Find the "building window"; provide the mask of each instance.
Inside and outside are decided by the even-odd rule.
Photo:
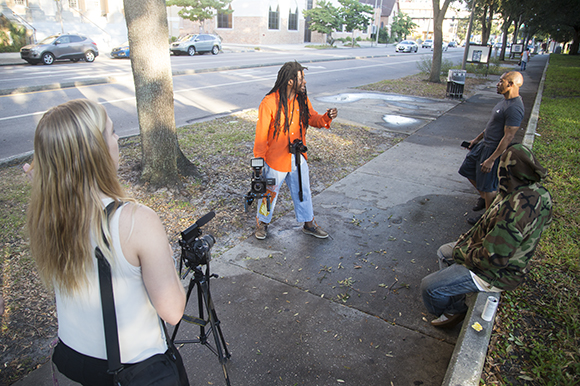
[[[218,12],[217,19],[217,24],[218,28],[229,28],[229,29],[233,28],[232,21],[233,16],[231,5],[228,7],[229,13]]]
[[[288,26],[288,30],[298,30],[298,7],[296,7],[295,11],[293,14],[291,8],[289,11]]]
[[[25,0],[15,0],[14,4],[17,6],[27,6],[27,1]]]
[[[271,6],[269,7],[268,28],[274,30],[278,30],[279,28],[279,15],[280,13],[279,8],[279,4],[276,9],[276,11],[272,11],[272,7]]]
[[[78,7],[78,0],[69,0],[68,2],[69,4],[69,8],[72,8],[77,9]]]

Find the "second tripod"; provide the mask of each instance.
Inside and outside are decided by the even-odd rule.
[[[182,319],[174,328],[171,339],[175,345],[191,343],[199,343],[207,347],[217,356],[223,371],[227,386],[231,386],[227,369],[227,363],[231,357],[226,344],[212,299],[210,289],[210,279],[219,277],[210,273],[209,263],[211,259],[211,248],[215,242],[214,236],[208,235],[201,237],[201,228],[215,216],[215,212],[210,212],[181,234],[183,239],[179,241],[182,249],[182,254],[180,264],[180,273],[184,265],[188,268],[183,278],[193,271],[188,287],[186,298],[186,307],[195,286],[197,290],[198,310],[198,316],[183,315]],[[176,340],[177,334],[182,320],[200,327],[200,333],[198,339],[182,340]],[[210,338],[213,334],[214,345],[212,346]]]

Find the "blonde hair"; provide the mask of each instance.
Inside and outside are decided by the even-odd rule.
[[[105,229],[105,239],[111,244],[101,198],[102,193],[117,202],[127,200],[117,177],[117,172],[104,135],[107,117],[104,107],[93,101],[78,99],[62,104],[47,111],[38,124],[34,139],[34,165],[31,200],[28,212],[28,223],[32,256],[35,258],[40,276],[48,286],[56,286],[64,293],[72,294],[86,283],[88,269],[93,266],[94,251],[90,241],[92,235],[107,258],[111,256],[104,244],[101,229]]]

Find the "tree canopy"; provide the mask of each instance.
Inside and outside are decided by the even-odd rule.
[[[327,41],[332,45],[334,42],[332,38],[332,32],[340,28],[341,24],[339,10],[329,2],[323,0],[318,2],[316,7],[309,10],[304,10],[303,14],[305,18],[309,18],[310,22],[309,29],[316,32],[322,33],[327,35]]]
[[[219,12],[228,14],[234,11],[227,9],[233,0],[169,0],[165,2],[167,6],[175,6],[184,7],[177,12],[181,18],[193,21],[198,21],[202,22],[206,20],[211,19]]]
[[[339,0],[341,7],[339,10],[339,14],[346,31],[354,33],[354,30],[358,30],[363,31],[367,29],[370,24],[373,11],[373,6],[361,3],[357,0]],[[356,40],[352,39],[353,48]]]
[[[393,20],[391,24],[391,37],[397,41],[407,39],[407,35],[409,35],[418,25],[414,23],[409,15],[399,11],[398,14],[393,15]]]

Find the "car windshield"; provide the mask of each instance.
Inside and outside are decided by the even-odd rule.
[[[198,35],[191,34],[189,35],[187,35],[179,38],[178,41],[179,42],[188,41],[192,39],[194,37]]]
[[[399,44],[413,44],[409,41],[403,41]]]
[[[54,36],[50,36],[44,39],[40,42],[37,44],[48,44],[52,43],[55,39],[59,37],[59,35],[52,35]]]
[[[126,41],[120,45],[120,47],[129,46],[129,42],[127,41]]]

